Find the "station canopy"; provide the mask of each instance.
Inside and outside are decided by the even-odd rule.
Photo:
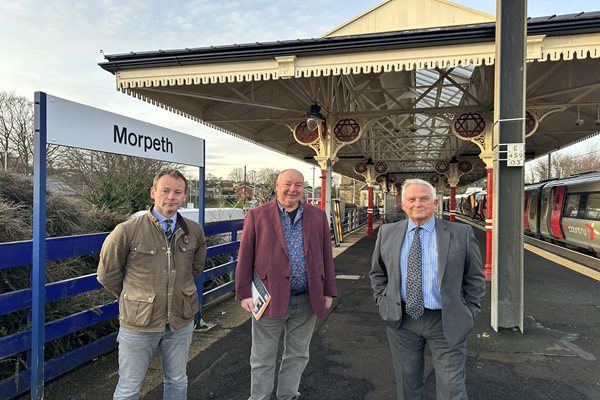
[[[485,177],[485,166],[479,157],[480,149],[473,141],[461,139],[453,133],[452,125],[460,115],[481,115],[488,127],[493,125],[495,41],[495,17],[445,0],[387,0],[317,38],[106,55],[101,67],[115,75],[117,88],[127,94],[172,111],[224,132],[298,159],[315,163],[313,148],[297,143],[291,130],[305,118],[312,104],[318,104],[327,121],[355,120],[362,129],[360,139],[339,149],[333,171],[362,180],[354,171],[355,164],[369,160],[385,162],[397,181],[409,176],[427,178],[436,174],[435,166],[439,161],[469,160],[475,168],[461,178],[461,184]],[[532,159],[595,135],[600,127],[600,12],[527,18],[526,108],[537,122],[537,128],[526,140],[526,159]]]

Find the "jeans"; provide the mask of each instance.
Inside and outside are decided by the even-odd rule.
[[[252,318],[252,344],[250,361],[251,369],[251,394],[249,400],[269,400],[274,387],[274,377],[279,339],[283,331],[284,335],[284,348],[278,378],[278,384],[276,392],[278,400],[290,400],[299,398],[300,394],[298,390],[302,374],[309,360],[309,347],[316,321],[308,293],[290,297],[290,303],[286,313],[283,317],[273,317],[264,316],[258,321]]]
[[[113,400],[137,400],[150,362],[156,348],[158,347],[161,353],[164,383],[163,400],[185,400],[187,396],[187,379],[186,368],[194,325],[193,321],[176,331],[172,331],[168,326],[164,332],[133,332],[121,327],[118,336],[119,380],[113,396]]]

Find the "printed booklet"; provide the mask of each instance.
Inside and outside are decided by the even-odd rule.
[[[252,295],[254,307],[254,311],[252,313],[256,320],[259,320],[267,307],[270,301],[271,297],[263,283],[256,273],[254,271],[252,286]]]

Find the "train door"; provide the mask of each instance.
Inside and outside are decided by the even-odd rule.
[[[535,235],[539,235],[540,231],[538,213],[540,209],[540,198],[541,190],[536,188],[529,193],[531,193],[529,201],[528,216],[528,223],[530,231]]]
[[[531,228],[530,230],[528,215],[529,215],[529,210],[531,206],[531,191],[527,191],[525,192],[524,211],[524,228],[527,232],[531,232]]]
[[[550,238],[551,234],[550,225],[551,199],[552,197],[553,187],[544,187],[541,192],[540,211],[540,222],[539,220],[540,235],[544,238]]]
[[[557,186],[554,191],[552,198],[552,207],[550,220],[550,224],[552,232],[552,236],[559,239],[564,239],[564,234],[563,234],[560,222],[561,216],[563,210],[564,200],[566,190],[566,186]]]
[[[486,220],[487,216],[487,191],[485,194],[484,192],[480,200],[480,212],[481,218],[484,222]]]

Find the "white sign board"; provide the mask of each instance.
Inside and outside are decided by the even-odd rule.
[[[204,167],[204,140],[172,130],[127,117],[56,97],[48,94],[46,111],[47,129],[47,143],[66,146],[153,159],[195,166]]]
[[[525,156],[525,147],[524,143],[514,143],[508,144],[507,155],[507,166],[511,167],[515,167],[524,166]]]

